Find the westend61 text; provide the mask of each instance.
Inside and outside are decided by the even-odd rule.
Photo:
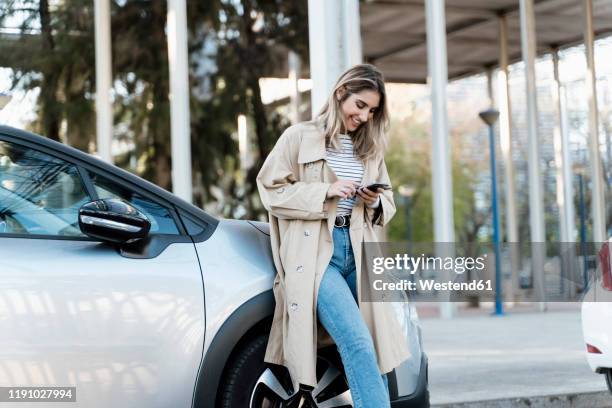
[[[416,290],[423,291],[483,291],[483,290],[492,291],[492,285],[490,280],[475,280],[468,282],[454,282],[450,281],[444,282],[438,282],[432,279],[424,280],[419,280],[415,282],[403,279],[403,280],[392,282],[385,282],[381,280],[373,280],[373,287],[375,291],[385,291],[389,290],[394,291],[412,291]]]

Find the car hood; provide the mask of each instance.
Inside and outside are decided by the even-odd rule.
[[[270,228],[269,223],[257,221],[253,221],[249,220],[250,221],[246,221],[261,232],[269,236],[270,236]]]

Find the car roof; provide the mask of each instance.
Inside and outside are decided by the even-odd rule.
[[[84,162],[92,166],[105,171],[113,176],[127,181],[158,196],[179,208],[184,210],[196,217],[209,224],[218,225],[219,219],[211,215],[194,205],[182,199],[162,188],[140,177],[91,155],[72,147],[33,133],[19,129],[4,125],[0,125],[0,136],[6,136],[41,146],[58,152],[73,159]]]

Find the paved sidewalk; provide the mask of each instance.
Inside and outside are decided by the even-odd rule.
[[[538,397],[513,398],[461,403],[455,403],[440,405],[434,405],[433,408],[610,408],[612,405],[612,398],[607,390],[599,392],[591,393],[570,394]]]
[[[584,354],[579,305],[570,305],[541,313],[530,311],[511,312],[501,317],[492,317],[488,311],[468,312],[451,320],[421,317],[424,345],[429,358],[429,378],[431,401],[433,405],[514,398],[599,392],[596,398],[601,399],[603,395],[600,391],[607,391],[603,376],[591,372]],[[477,406],[499,406],[493,404]]]

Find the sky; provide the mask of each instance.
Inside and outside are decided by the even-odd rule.
[[[35,119],[35,105],[38,93],[38,90],[26,92],[20,91],[10,91],[11,83],[10,74],[11,76],[11,70],[7,68],[0,68],[0,93],[10,94],[11,98],[10,102],[6,105],[4,109],[0,110],[0,124],[7,125],[19,128],[24,128],[27,123]]]

